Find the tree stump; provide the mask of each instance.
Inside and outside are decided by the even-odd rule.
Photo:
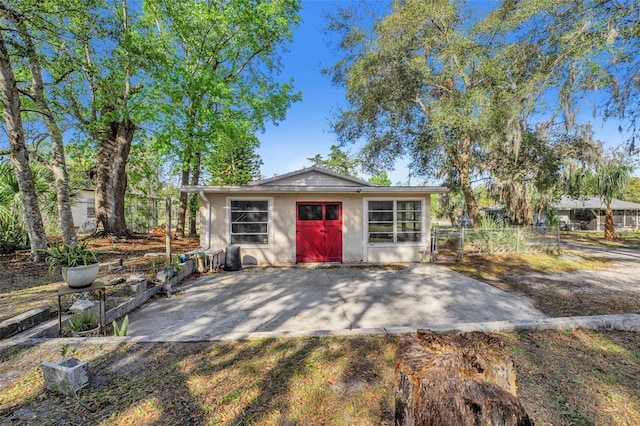
[[[443,337],[427,330],[418,330],[417,336],[401,338],[396,354],[395,364],[397,385],[395,395],[395,424],[401,426],[452,425],[512,425],[525,426],[533,424],[517,397],[516,376],[514,365],[506,350],[496,338],[481,332],[464,333]]]

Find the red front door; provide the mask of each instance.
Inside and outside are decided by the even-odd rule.
[[[296,263],[313,262],[342,262],[342,204],[338,202],[298,202],[296,206]]]

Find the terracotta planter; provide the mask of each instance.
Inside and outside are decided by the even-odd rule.
[[[83,288],[91,285],[98,275],[99,267],[99,262],[91,265],[72,267],[61,268],[61,272],[62,276],[66,283],[72,288]]]

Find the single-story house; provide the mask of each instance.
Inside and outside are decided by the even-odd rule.
[[[72,196],[71,203],[71,207],[74,225],[77,233],[90,233],[95,231],[96,227],[95,204],[95,190],[84,188],[79,190]]]
[[[444,187],[404,186],[381,187],[368,182],[315,167],[311,167],[241,186],[185,186],[180,190],[200,195],[200,237],[203,250],[223,249],[229,246],[239,246],[243,265],[281,265],[312,262],[365,263],[413,262],[421,260],[421,250],[429,246],[431,221],[430,208],[430,194],[447,192]]]
[[[134,192],[127,192],[127,201],[125,207],[125,214],[128,226],[131,231],[138,232],[147,232],[157,224],[158,210],[157,202],[161,199],[158,197],[153,197]],[[75,231],[81,234],[94,232],[96,228],[95,197],[95,189],[83,188],[76,191],[72,196],[71,203],[71,207]]]
[[[583,197],[578,200],[563,196],[560,201],[553,206],[557,211],[557,215],[560,223],[577,229],[594,230],[602,230],[604,226],[606,214],[606,206],[600,197]],[[639,227],[640,211],[640,204],[614,199],[611,204],[614,226],[619,229],[635,229]]]

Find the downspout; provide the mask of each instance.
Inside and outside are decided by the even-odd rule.
[[[202,251],[206,251],[210,249],[211,243],[211,203],[209,199],[204,195],[204,191],[200,190],[198,193],[202,201],[204,201],[206,206],[205,225],[206,243],[206,247],[202,247]]]

